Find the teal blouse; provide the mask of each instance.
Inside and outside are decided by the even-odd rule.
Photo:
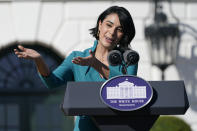
[[[79,56],[82,57],[86,57],[90,55],[88,50],[92,50],[94,52],[97,46],[98,42],[97,39],[94,43],[93,47],[87,49],[82,52],[78,51],[74,51],[63,61],[61,65],[56,68],[48,77],[44,77],[39,74],[40,77],[43,82],[46,86],[46,87],[51,89],[56,88],[62,85],[67,83],[69,81],[106,81],[106,79],[100,77],[99,73],[93,68],[89,66],[82,66],[72,63],[72,59]],[[98,130],[89,116],[77,116],[75,123],[75,126],[74,131],[96,131]],[[111,78],[118,75],[123,75],[122,72],[122,65],[117,65],[119,66],[109,66],[110,74],[109,73],[109,78]],[[138,65],[136,64],[137,65],[132,65],[127,68],[127,73],[130,75],[137,75],[137,71]]]

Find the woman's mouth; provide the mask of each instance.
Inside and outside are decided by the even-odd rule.
[[[111,43],[115,40],[114,39],[107,37],[105,37],[107,42],[110,43]]]

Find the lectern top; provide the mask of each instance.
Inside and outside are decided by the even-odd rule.
[[[150,103],[146,106],[139,110],[126,112],[117,111],[108,107],[101,101],[99,92],[103,82],[69,82],[67,85],[67,89],[65,95],[63,106],[64,112],[68,115],[122,115],[164,115],[183,114],[188,110],[189,104],[183,81],[149,81],[149,82],[153,88],[153,97]]]

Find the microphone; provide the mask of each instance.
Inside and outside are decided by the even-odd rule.
[[[122,64],[122,55],[120,51],[118,50],[113,50],[109,52],[107,59],[110,65],[115,66]]]
[[[139,58],[139,54],[135,51],[130,49],[131,50],[125,50],[127,51],[121,50],[122,51],[117,50],[113,50],[109,52],[107,59],[110,65],[112,66],[123,65],[122,70],[122,71],[123,74],[127,74],[127,67],[130,65],[138,64],[136,63],[138,62],[140,57]]]
[[[118,50],[114,50],[110,51],[107,58],[110,65],[115,66],[123,64],[123,59],[126,65],[127,66],[136,64],[139,60],[139,58],[140,58],[138,53],[136,51],[129,49],[131,50],[127,50],[121,53],[122,52]]]
[[[123,56],[124,60],[127,65],[132,65],[136,64],[139,60],[139,55],[136,51],[132,50],[126,50],[123,54]]]

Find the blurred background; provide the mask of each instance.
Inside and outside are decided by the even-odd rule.
[[[89,33],[89,29],[95,26],[97,18],[105,9],[113,5],[122,6],[129,10],[133,18],[136,29],[136,35],[134,39],[131,43],[133,49],[140,53],[140,57],[138,75],[146,80],[184,80],[190,104],[190,107],[185,115],[180,115],[176,116],[187,122],[191,127],[193,131],[197,131],[197,12],[197,0],[165,0],[161,1],[157,0],[119,0],[121,1],[111,0],[102,1],[96,0],[33,0],[29,1],[21,0],[1,0],[0,3],[0,131],[71,131],[74,125],[73,121],[73,117],[64,116],[59,107],[63,100],[65,89],[61,88],[53,90],[46,89],[38,77],[34,63],[32,61],[19,59],[14,55],[13,50],[19,44],[38,50],[43,56],[51,70],[58,66],[69,53],[74,50],[83,50],[93,45],[94,39]]]

